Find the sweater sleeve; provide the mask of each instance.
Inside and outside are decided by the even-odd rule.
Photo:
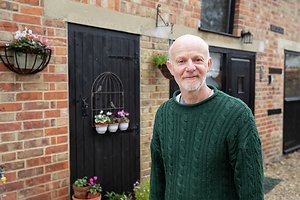
[[[165,186],[165,177],[163,161],[161,151],[160,141],[159,138],[158,131],[154,127],[153,135],[151,143],[151,166],[150,187],[150,200],[164,200]]]
[[[234,173],[234,181],[238,196],[240,200],[264,200],[263,185],[263,165],[261,147],[261,143],[259,138],[257,129],[255,123],[254,118],[250,110],[247,109],[246,111],[244,110],[241,116],[236,124],[238,124],[237,128],[234,134],[231,134],[228,141],[230,163],[233,169]]]

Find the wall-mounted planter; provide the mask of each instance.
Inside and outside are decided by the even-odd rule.
[[[12,50],[10,47],[6,46],[1,46],[0,49],[1,50],[0,55],[1,60],[8,69],[19,74],[32,74],[37,73],[41,71],[46,67],[50,60],[52,51],[51,50],[51,49],[46,48],[41,51],[35,52],[34,53],[29,49],[24,49],[21,51]]]

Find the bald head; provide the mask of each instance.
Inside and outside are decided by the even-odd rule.
[[[174,49],[182,48],[184,49],[193,46],[197,46],[203,50],[207,59],[209,58],[209,47],[207,43],[201,38],[197,36],[188,34],[180,36],[176,39],[169,49],[169,61],[173,63],[172,59],[174,58]]]

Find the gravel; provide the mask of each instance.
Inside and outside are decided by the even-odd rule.
[[[265,195],[265,200],[300,200],[300,150],[298,150],[294,152],[284,156],[282,158],[280,161],[268,164],[265,168],[265,176],[268,177],[275,179],[279,179],[281,180],[271,191],[266,194]]]

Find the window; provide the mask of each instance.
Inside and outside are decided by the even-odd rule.
[[[210,55],[212,59],[212,66],[210,70],[211,71],[208,71],[206,78],[207,78],[206,81],[208,85],[212,85],[219,89],[222,89],[222,70],[223,54],[219,53],[217,53],[211,52]]]
[[[285,97],[300,97],[300,53],[292,52],[286,52],[285,55]]]
[[[233,28],[234,11],[235,5],[235,0],[204,0],[202,1],[201,20],[201,29],[209,30],[210,31],[226,33],[232,34]]]

